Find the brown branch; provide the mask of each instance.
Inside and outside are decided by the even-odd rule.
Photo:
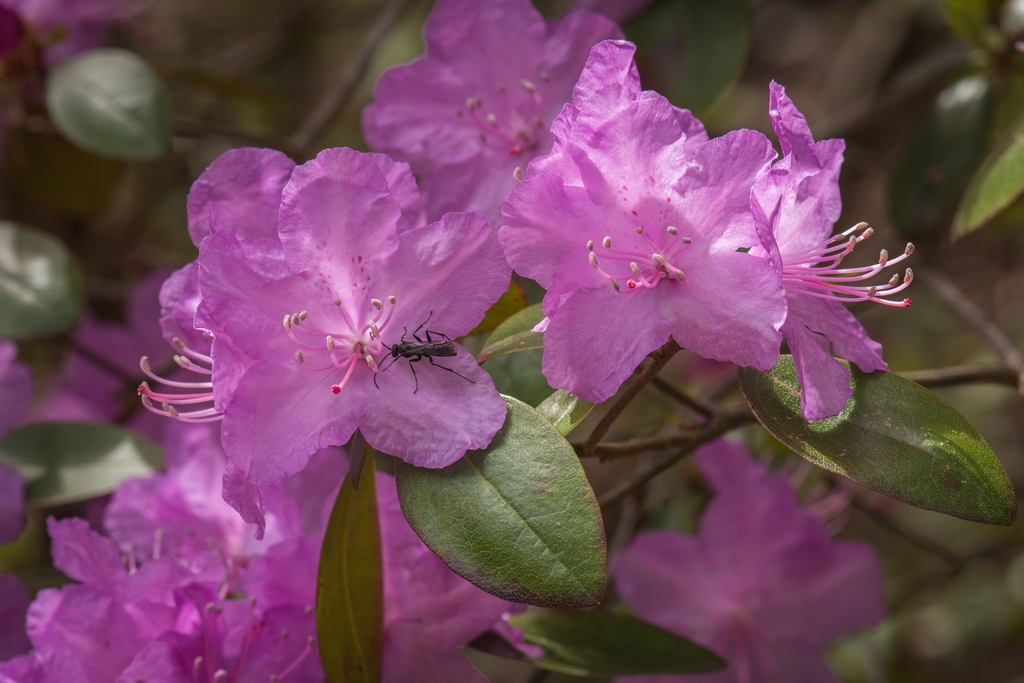
[[[698,396],[694,396],[679,390],[670,384],[658,377],[653,377],[650,383],[660,391],[681,404],[706,417],[712,417],[718,410],[718,406],[714,403]]]
[[[1019,381],[1019,373],[1008,365],[998,364],[969,364],[942,368],[896,373],[926,387],[936,387],[951,386],[975,383],[988,383],[1003,384],[1016,388]]]
[[[174,134],[179,137],[194,139],[199,139],[208,135],[214,135],[223,137],[234,138],[282,150],[288,149],[289,142],[283,138],[268,134],[244,131],[228,126],[216,123],[179,118],[175,118],[173,123],[174,127]]]
[[[984,311],[967,297],[951,279],[941,272],[926,268],[918,268],[917,276],[927,288],[942,299],[993,349],[1006,365],[1014,369],[1018,375],[1016,385],[1020,393],[1024,396],[1024,357],[1003,330],[991,320]]]
[[[600,441],[606,434],[614,422],[628,405],[639,393],[658,373],[680,349],[679,345],[671,338],[667,343],[651,354],[653,360],[647,365],[605,416],[601,420],[582,445],[584,455],[591,455]]]
[[[300,153],[310,146],[347,102],[351,94],[365,74],[373,58],[384,39],[413,0],[393,0],[379,16],[369,31],[359,51],[353,60],[347,64],[297,131],[288,139],[288,147],[291,152]]]
[[[858,498],[854,498],[850,505],[878,525],[912,543],[927,552],[939,558],[948,564],[959,573],[966,561],[958,555],[943,546],[904,528],[886,515],[880,511],[867,504]]]
[[[631,456],[650,451],[662,451],[678,448],[694,448],[740,426],[754,422],[755,418],[751,410],[745,407],[722,411],[713,417],[707,422],[670,435],[639,438],[625,441],[597,445],[591,452],[587,453],[584,444],[574,444],[577,454],[583,457],[598,457],[602,460],[608,460]]]
[[[664,453],[652,458],[634,471],[631,477],[605,492],[598,498],[599,506],[604,507],[615,504],[638,491],[652,479],[688,455],[699,446],[735,428],[754,421],[754,415],[748,408],[744,407],[722,412],[694,430],[670,437],[659,438],[664,443],[670,439],[675,441],[675,445],[686,444],[682,449],[671,453]],[[618,448],[620,457],[627,454],[627,444],[632,448],[642,447],[643,450],[631,450],[628,454],[633,454],[653,449],[647,447],[660,437],[655,437],[650,439],[639,439],[619,444],[605,444],[599,448]]]

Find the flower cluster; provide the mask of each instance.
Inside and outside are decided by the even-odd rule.
[[[202,683],[277,680],[292,683],[319,683],[325,679],[318,657],[314,611],[319,548],[331,506],[346,469],[346,461],[335,448],[318,452],[303,473],[265,489],[268,534],[260,541],[219,496],[226,460],[214,425],[177,425],[169,431],[166,443],[168,472],[122,483],[104,514],[105,535],[97,534],[83,519],[48,520],[54,563],[76,583],[41,591],[29,609],[27,620],[13,618],[8,624],[26,623],[32,651],[0,665],[0,680],[13,683],[44,681]],[[384,570],[385,642],[383,682],[401,683],[415,670],[417,681],[479,681],[474,669],[458,648],[502,621],[502,616],[517,606],[487,594],[455,575],[416,536],[400,512],[393,478],[378,473],[378,497]],[[9,593],[4,584],[4,616]],[[1,652],[5,657],[28,648]]]
[[[697,536],[671,531],[641,533],[627,547],[613,569],[616,592],[638,616],[709,647],[727,659],[731,666],[721,673],[697,677],[656,677],[651,681],[707,681],[711,683],[749,683],[753,681],[799,681],[822,683],[836,680],[822,656],[821,648],[847,633],[876,624],[884,614],[881,570],[870,547],[859,543],[831,541],[824,525],[811,511],[800,506],[784,474],[772,474],[753,462],[743,447],[718,440],[699,449],[694,457],[716,495],[703,513]],[[625,679],[637,683],[647,679],[638,677]]]
[[[123,376],[146,375],[138,388],[147,419],[128,423],[166,444],[167,472],[121,483],[105,511],[102,535],[80,519],[48,520],[54,562],[74,583],[41,591],[32,604],[15,580],[0,575],[0,621],[28,625],[0,635],[1,682],[61,681],[203,683],[322,680],[314,611],[319,550],[329,511],[348,466],[336,448],[361,435],[373,449],[419,467],[442,468],[489,444],[506,420],[506,404],[489,376],[460,342],[508,289],[513,270],[543,287],[543,373],[549,384],[596,403],[611,398],[648,355],[670,342],[710,360],[770,370],[784,341],[794,356],[806,419],[840,415],[852,394],[846,359],[864,371],[887,370],[880,349],[842,304],[864,300],[900,307],[913,276],[886,273],[914,250],[859,268],[841,264],[872,231],[864,223],[832,236],[840,211],[841,140],[818,141],[782,87],[770,85],[770,117],[783,154],[760,132],[740,129],[712,138],[697,117],[641,86],[632,46],[611,19],[583,8],[547,23],[528,0],[438,0],[426,24],[426,55],[384,74],[363,117],[364,135],[377,154],[333,147],[300,165],[279,151],[249,148],[225,152],[195,181],[187,201],[188,229],[199,258],[173,273],[155,271],[133,292],[123,326],[85,316],[61,383],[49,387],[32,418],[112,420],[122,411],[113,395]],[[615,588],[637,615],[721,652],[732,667],[708,681],[831,680],[819,648],[842,634],[881,617],[879,570],[867,547],[831,542],[824,527],[781,480],[753,464],[740,448],[720,442],[697,453],[697,461],[717,495],[705,513],[699,537],[654,532],[637,537],[615,565]],[[501,616],[517,607],[458,578],[419,539],[403,518],[393,478],[376,472],[384,570],[384,681],[481,681],[460,647],[489,630],[509,632]],[[22,419],[32,382],[10,343],[0,341],[0,434]],[[23,526],[23,481],[0,463],[0,543],[16,537]],[[627,16],[644,2],[580,2]],[[95,0],[90,17],[108,17],[108,4]],[[828,599],[834,608],[823,614],[813,603]]]

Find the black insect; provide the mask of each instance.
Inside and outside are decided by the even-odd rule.
[[[391,366],[399,357],[409,359],[411,369],[415,382],[414,394],[418,392],[418,379],[414,364],[426,358],[432,366],[448,371],[470,382],[475,384],[475,381],[462,375],[453,369],[433,362],[435,357],[452,357],[457,355],[458,348],[447,335],[429,329],[425,330],[426,340],[421,339],[418,334],[425,326],[433,315],[432,310],[426,319],[412,334],[414,342],[406,341],[407,328],[403,328],[403,335],[400,341],[392,346],[382,345],[390,351],[392,359],[388,365],[380,367],[382,371]],[[375,385],[379,389],[375,373],[374,378]],[[439,341],[433,337],[440,337]]]

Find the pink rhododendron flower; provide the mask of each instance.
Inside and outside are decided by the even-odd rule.
[[[703,446],[694,456],[716,495],[705,510],[697,536],[668,531],[642,533],[626,549],[613,570],[615,590],[638,616],[716,651],[731,663],[724,672],[691,677],[630,677],[628,681],[703,681],[707,683],[822,683],[836,680],[820,652],[825,645],[854,630],[874,625],[884,614],[881,570],[871,548],[855,542],[833,542],[819,519],[800,506],[784,474],[772,474],[753,462],[743,447],[720,441]]]
[[[0,6],[14,12],[20,20],[29,26],[36,40],[46,46],[45,61],[52,65],[83,51],[102,46],[108,40],[111,24],[130,18],[148,4],[149,0],[0,0]]]
[[[239,147],[222,154],[200,176],[192,186],[187,203],[189,234],[197,248],[207,236],[217,233],[233,233],[240,239],[259,238],[277,240],[277,218],[282,192],[296,165],[288,156],[275,150]],[[169,379],[152,373],[152,360],[143,357],[142,369],[151,379],[176,391],[154,391],[146,382],[138,388],[146,408],[155,413],[193,422],[216,421],[222,417],[213,407],[211,342],[209,332],[194,327],[195,314],[201,299],[198,276],[198,262],[191,262],[168,277],[160,290],[160,326],[164,337],[179,353],[173,357],[178,365],[192,373],[192,379],[181,377]],[[218,365],[216,377],[222,402],[227,402],[239,378],[250,363],[243,355],[236,354]],[[162,344],[155,344],[153,350],[161,348]],[[175,406],[183,406],[184,414]]]
[[[253,541],[251,531],[215,493],[225,470],[226,458],[218,443],[216,425],[172,424],[166,440],[168,472],[121,483],[107,509],[104,523],[110,539],[91,531],[83,519],[49,520],[55,564],[77,583],[43,591],[28,613],[28,630],[34,651],[0,665],[0,682],[15,683],[70,681],[136,683],[235,683],[265,681],[271,674],[288,683],[321,683],[324,679],[317,654],[313,611],[320,546],[332,505],[348,465],[337,449],[321,450],[299,475],[263,489],[267,511],[267,535],[262,541]],[[456,575],[419,540],[402,515],[393,478],[377,472],[385,599],[384,683],[401,683],[413,679],[427,683],[484,683],[459,648],[501,622],[502,615],[520,607],[485,593]],[[0,615],[17,613],[15,600],[0,605]]]
[[[556,140],[551,154],[532,161],[527,178],[513,189],[505,202],[500,238],[513,269],[545,286],[544,312],[550,318],[545,335],[543,373],[553,387],[567,389],[592,402],[609,398],[646,355],[670,339],[704,357],[767,369],[776,363],[786,306],[778,273],[761,259],[736,250],[757,240],[749,207],[750,186],[775,156],[768,140],[760,133],[743,129],[709,141],[702,125],[687,111],[677,109],[658,93],[641,91],[630,42],[606,41],[594,47],[572,99],[551,127]]]
[[[806,120],[778,84],[773,82],[770,87],[770,115],[784,155],[753,185],[752,208],[761,245],[750,252],[765,255],[782,276],[788,307],[787,319],[781,330],[789,345],[802,389],[801,406],[805,418],[813,420],[839,415],[852,395],[850,371],[831,356],[830,346],[838,356],[856,364],[864,372],[889,369],[881,357],[881,346],[870,338],[855,317],[843,307],[842,302],[870,301],[895,306],[909,306],[911,300],[896,296],[910,285],[913,271],[907,269],[902,284],[894,274],[887,284],[871,285],[861,284],[911,255],[914,245],[908,244],[904,253],[890,260],[884,249],[876,265],[857,268],[840,268],[841,260],[873,232],[863,223],[833,237],[832,228],[840,214],[841,202],[838,180],[845,142],[836,138],[815,142]]]
[[[515,182],[513,174],[517,167],[524,169],[530,160],[551,150],[550,124],[568,100],[592,46],[604,39],[622,37],[620,29],[604,16],[584,11],[571,12],[559,21],[546,22],[529,0],[438,0],[424,28],[426,54],[410,64],[389,69],[377,83],[374,93],[375,101],[363,114],[363,129],[370,146],[409,164],[421,180],[428,218],[435,221],[448,211],[476,211],[498,226],[502,201]]]
[[[444,467],[470,449],[485,447],[504,421],[505,407],[490,378],[464,349],[451,343],[452,356],[418,364],[400,356],[395,345],[415,338],[453,339],[470,331],[508,286],[510,271],[493,229],[478,215],[455,212],[426,227],[406,219],[414,188],[408,166],[391,164],[391,172],[382,171],[379,155],[366,155],[347,149],[329,149],[295,170],[282,195],[278,229],[280,241],[255,238],[241,241],[232,233],[217,233],[203,240],[199,259],[202,296],[195,325],[212,333],[213,385],[217,410],[224,413],[222,440],[233,464],[253,485],[271,484],[302,469],[316,449],[346,443],[358,427],[372,447],[420,466]],[[243,369],[230,397],[222,396],[218,373]]]
[[[9,574],[0,573],[0,661],[12,658],[29,650],[31,646],[23,627],[27,610],[30,603],[30,598],[18,578]]]
[[[27,366],[16,360],[18,350],[15,343],[4,339],[0,339],[0,441],[8,431],[20,422],[25,413],[32,395],[33,385],[32,376]],[[24,499],[25,483],[19,472],[0,461],[0,544],[11,542],[19,536],[25,523]]]

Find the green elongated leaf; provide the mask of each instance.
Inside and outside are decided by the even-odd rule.
[[[605,535],[600,509],[573,448],[546,419],[525,403],[507,396],[508,412],[506,421],[487,450],[473,451],[443,470],[418,468],[396,460],[396,475],[399,498],[405,516],[420,538],[455,572],[486,591],[508,600],[550,607],[580,608],[598,604],[603,597],[607,556]]]
[[[546,657],[528,659],[537,666],[552,671],[581,676],[610,676],[702,673],[722,669],[727,665],[719,656],[689,641],[659,627],[631,616],[589,611],[515,615],[508,620],[512,625],[523,630],[524,640],[543,647]]]
[[[537,406],[552,394],[553,390],[542,373],[543,350],[538,348],[498,357],[485,362],[482,367],[491,377],[499,393],[514,397],[532,406]]]
[[[512,280],[509,285],[509,289],[488,310],[483,320],[469,333],[470,335],[481,334],[495,330],[499,325],[511,316],[527,307],[528,303],[525,289],[518,283]]]
[[[565,390],[557,390],[537,406],[537,411],[556,427],[560,433],[564,436],[571,432],[593,409],[594,405]]]
[[[163,466],[163,453],[157,445],[135,433],[101,423],[69,422],[33,423],[14,430],[0,443],[0,460],[18,470],[27,483],[27,501],[39,506],[54,506],[85,500],[111,492],[120,482],[128,478],[146,476]]]
[[[1013,488],[997,457],[972,425],[944,401],[920,385],[891,373],[863,373],[851,366],[854,395],[838,417],[809,422],[803,418],[799,405],[800,390],[791,356],[784,355],[773,369],[766,374],[750,368],[741,368],[739,375],[741,389],[760,423],[785,445],[818,466],[847,477],[870,488],[913,505],[972,521],[1008,525],[1016,518],[1016,500]]]
[[[61,332],[74,327],[80,314],[82,294],[79,274],[70,254],[60,241],[42,233],[7,222],[0,222],[0,337],[20,338]]]
[[[516,313],[508,318],[498,326],[485,342],[483,350],[476,357],[479,363],[505,355],[529,350],[543,348],[543,334],[531,330],[545,318],[540,304],[535,304]]]
[[[330,516],[321,552],[317,579],[316,617],[319,652],[327,679],[332,683],[378,683],[380,679],[383,645],[383,574],[375,479],[371,468],[361,479],[358,491],[354,489],[348,476],[343,483]]]
[[[1024,117],[1021,117],[992,151],[970,181],[953,221],[952,238],[957,239],[981,227],[1014,202],[1024,191]]]
[[[890,178],[890,201],[896,224],[904,236],[913,240],[938,239],[946,226],[967,183],[984,156],[988,131],[993,117],[993,91],[985,77],[976,75],[963,78],[940,93],[929,115],[915,132],[899,165]]]
[[[169,97],[159,77],[141,57],[129,51],[117,48],[102,48],[74,57],[53,70],[47,79],[46,94],[47,107],[56,128],[70,140],[85,149],[107,156],[124,159],[141,160],[156,158],[166,153],[170,146],[172,127],[172,111]]]

